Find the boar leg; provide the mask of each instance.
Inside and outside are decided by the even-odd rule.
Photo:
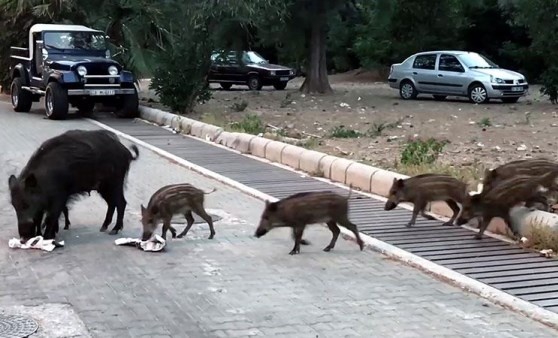
[[[208,215],[202,205],[196,205],[198,206],[194,207],[194,212],[200,216],[204,221],[206,221],[209,226],[210,231],[210,235],[207,239],[213,239],[215,235],[215,232],[213,222],[211,216]]]
[[[301,238],[300,244],[303,245],[310,245],[310,242],[308,240],[302,239]],[[293,241],[295,238],[295,233],[293,228],[292,235]]]
[[[35,236],[42,236],[42,229],[44,212],[38,212],[37,213],[33,219],[33,223],[35,227]]]
[[[170,230],[172,235],[172,239],[176,237],[176,231],[171,225],[171,216],[163,221],[162,233],[162,237],[166,242],[166,234],[168,230]]]
[[[474,238],[479,240],[482,239],[483,235],[483,234],[487,228],[493,217],[492,215],[483,215],[482,220],[479,227],[479,231],[474,237]]]
[[[428,220],[436,220],[436,218],[431,215],[427,214],[426,215],[425,209],[421,209],[423,210],[420,210],[420,213],[422,217]]]
[[[65,225],[64,229],[66,230],[69,229],[70,223],[68,212],[68,209],[66,205],[63,210],[63,212],[65,219]]]
[[[44,239],[55,239],[56,234],[58,229],[58,224],[60,216],[65,205],[65,203],[61,204],[55,202],[50,208],[47,213],[46,220],[45,218],[46,227],[44,235]]]
[[[453,212],[452,218],[443,224],[443,226],[453,226],[454,224],[454,222],[458,215],[460,211],[460,209],[457,203],[453,200],[448,199],[448,200],[445,201],[449,207],[450,207]]]
[[[103,186],[100,186],[98,191],[102,198],[104,199],[107,204],[107,210],[105,218],[102,225],[100,229],[101,232],[105,232],[107,230],[108,226],[112,221],[116,207],[116,202],[115,204],[114,199],[110,191],[106,187],[106,185],[101,185]]]
[[[187,211],[184,215],[186,219],[187,223],[187,225],[185,229],[178,235],[178,238],[183,238],[188,232],[192,226],[194,222],[194,219],[191,211]]]
[[[419,200],[414,203],[414,207],[412,212],[412,216],[411,219],[406,226],[409,227],[413,226],[416,222],[416,219],[420,211],[421,215],[423,213],[427,203],[421,200]]]
[[[328,227],[332,233],[332,238],[328,246],[326,246],[323,250],[323,251],[328,252],[332,249],[333,249],[340,233],[340,230],[335,221],[330,221],[326,223]]]
[[[288,253],[291,255],[299,254],[300,252],[300,246],[303,234],[305,227],[305,225],[295,225],[294,227],[295,239],[295,243],[293,249]]]
[[[364,243],[361,238],[358,230],[356,225],[353,223],[349,221],[347,217],[342,218],[344,219],[340,219],[339,218],[338,223],[349,230],[355,235],[356,239],[361,251],[364,249]]]

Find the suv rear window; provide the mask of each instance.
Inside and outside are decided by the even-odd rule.
[[[420,55],[416,57],[413,64],[413,68],[422,69],[434,70],[437,56],[436,54],[427,54],[425,55]]]

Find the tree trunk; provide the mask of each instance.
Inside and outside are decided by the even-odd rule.
[[[327,22],[325,5],[322,0],[312,0],[312,10],[313,14],[312,18],[309,54],[309,65],[305,80],[301,87],[300,91],[304,93],[331,93],[332,89],[330,85],[327,72],[326,55]]]

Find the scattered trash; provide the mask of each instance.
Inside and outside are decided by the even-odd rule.
[[[543,256],[547,258],[549,258],[553,256],[553,250],[551,249],[545,249],[540,251],[540,255]]]
[[[527,146],[525,144],[521,144],[520,146],[515,149],[518,151],[525,151],[527,150]]]
[[[64,246],[64,241],[59,242],[55,242],[53,239],[47,240],[41,236],[37,236],[28,240],[23,244],[20,239],[16,238],[9,239],[8,245],[10,248],[19,249],[38,249],[43,250],[49,252],[54,250],[55,248]]]

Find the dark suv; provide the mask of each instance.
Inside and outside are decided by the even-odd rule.
[[[212,64],[208,76],[208,83],[219,83],[223,89],[229,90],[234,85],[247,85],[250,90],[259,90],[264,86],[272,86],[278,90],[282,90],[286,88],[288,82],[295,77],[295,71],[291,68],[279,65],[271,64],[260,55],[253,51],[244,51],[240,52],[230,51],[215,51],[211,56]]]
[[[38,102],[44,95],[46,115],[49,119],[66,119],[70,105],[76,107],[81,114],[89,115],[93,110],[96,103],[115,107],[117,117],[137,117],[139,108],[139,99],[134,77],[132,73],[123,69],[119,63],[111,59],[105,39],[105,34],[101,31],[78,25],[36,24],[29,29],[28,48],[11,47],[11,63],[10,70],[12,81],[10,89],[13,109],[18,112],[29,112],[33,102]]]

